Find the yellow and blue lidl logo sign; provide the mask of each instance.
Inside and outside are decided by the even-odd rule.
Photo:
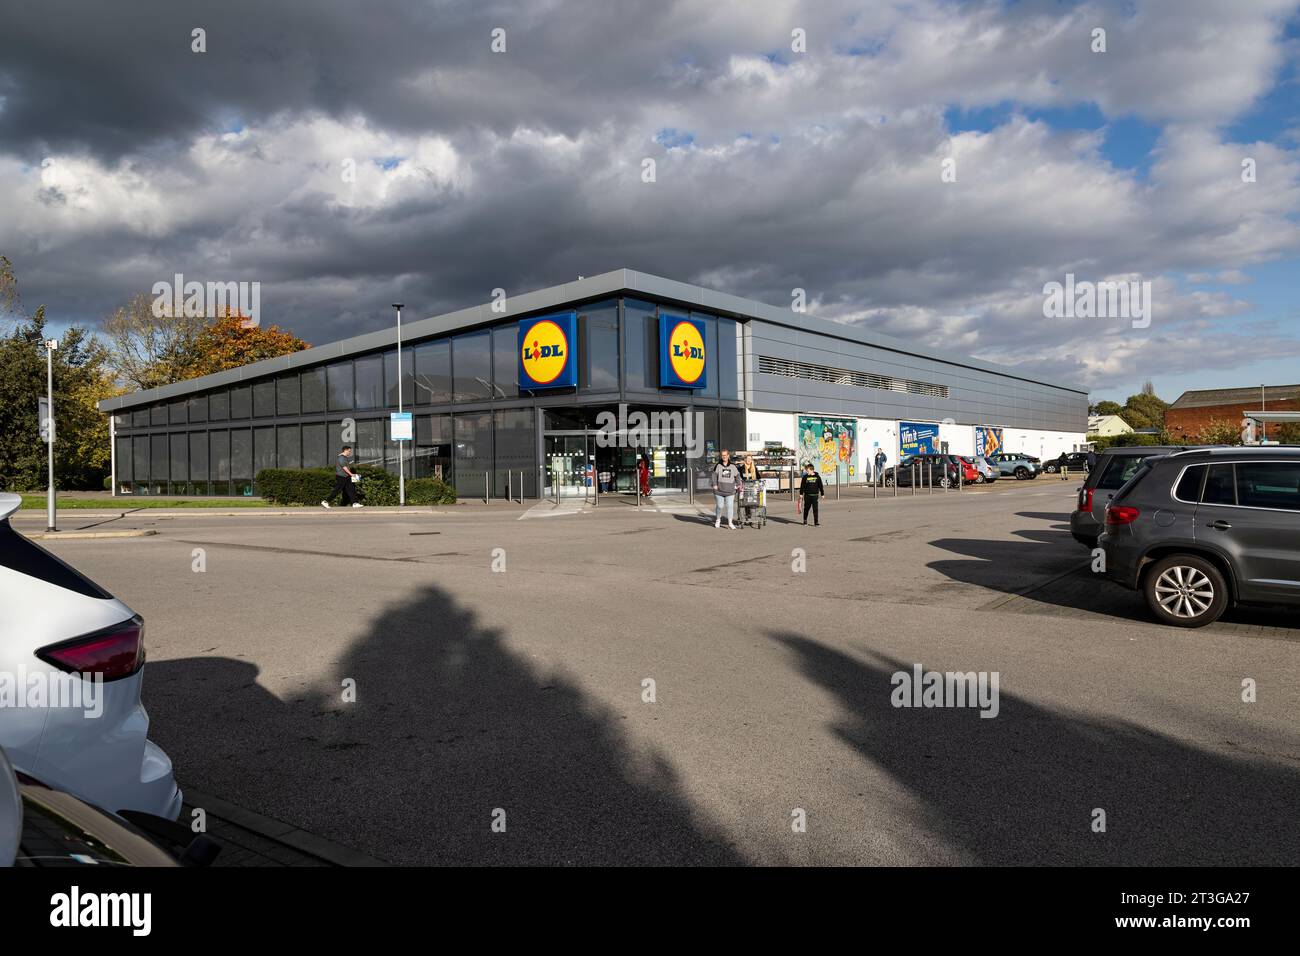
[[[659,320],[661,353],[660,372],[660,385],[666,387],[705,388],[707,384],[706,366],[705,328],[702,322],[661,312]]]
[[[569,312],[521,322],[519,326],[519,357],[518,383],[521,389],[544,389],[577,386],[576,312]]]

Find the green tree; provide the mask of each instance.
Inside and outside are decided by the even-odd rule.
[[[1239,445],[1241,441],[1240,427],[1238,423],[1221,419],[1213,419],[1190,439],[1188,444],[1209,445]]]
[[[1123,410],[1123,406],[1116,402],[1107,400],[1099,402],[1092,407],[1091,414],[1100,416],[1109,415],[1120,415]]]
[[[1165,411],[1169,405],[1153,393],[1145,390],[1151,386],[1148,382],[1141,393],[1130,396],[1119,414],[1132,428],[1163,428]]]
[[[56,442],[55,449],[55,477],[59,488],[99,489],[108,472],[110,456],[107,417],[98,410],[95,403],[116,393],[105,350],[85,329],[74,327],[61,334],[53,358]],[[39,435],[38,398],[46,394],[46,321],[43,306],[29,319],[21,320],[10,334],[0,339],[0,427],[0,491],[40,490],[46,486],[46,446]]]

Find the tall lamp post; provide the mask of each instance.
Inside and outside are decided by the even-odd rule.
[[[398,413],[403,412],[403,390],[402,386],[403,370],[401,326],[401,311],[404,303],[392,303],[392,307],[396,310],[397,324],[397,368],[398,390]],[[399,464],[399,506],[405,506],[404,463],[404,442],[397,440]]]
[[[42,425],[48,447],[47,527],[48,532],[57,531],[56,498],[54,467],[55,420],[53,401],[52,356],[58,345],[57,338],[43,341],[47,351],[47,419]]]

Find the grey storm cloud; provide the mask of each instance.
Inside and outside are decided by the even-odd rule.
[[[1160,312],[1144,343],[1181,362],[1210,345],[1228,362],[1251,352],[1213,322],[1249,306],[1198,295],[1179,284],[1178,274],[1241,269],[1300,250],[1300,157],[1277,142],[1248,145],[1270,175],[1245,188],[1238,173],[1244,147],[1226,141],[1221,128],[1271,89],[1288,57],[1283,27],[1295,1],[981,4],[809,2],[279,3],[0,3],[0,251],[15,261],[27,304],[46,303],[55,318],[94,322],[128,297],[180,272],[193,279],[261,281],[263,315],[318,343],[380,326],[395,295],[421,315],[487,300],[497,286],[514,293],[624,266],[692,281],[780,304],[803,288],[817,313],[1090,385],[1132,380],[1147,354],[1131,331],[1043,320],[1041,285],[1071,272],[1094,279],[1133,275],[1156,281]],[[1098,133],[1055,129],[1025,116],[1031,109],[1086,104],[1144,119],[1162,129],[1147,178],[1112,167]],[[1007,121],[986,132],[948,133],[946,108],[1014,105]],[[1096,24],[1107,26],[1110,51],[1100,59],[1087,46]],[[1300,339],[1278,331],[1274,354],[1300,354]],[[807,31],[808,53],[790,50],[794,28]],[[191,30],[206,30],[206,53],[191,52]],[[956,160],[957,183],[940,181],[943,160]],[[506,53],[491,51],[493,29],[505,29]],[[642,160],[655,160],[655,182],[642,181]]]

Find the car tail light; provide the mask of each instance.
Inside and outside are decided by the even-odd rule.
[[[140,670],[145,663],[144,628],[142,619],[138,616],[126,622],[66,641],[46,646],[36,651],[38,658],[66,672],[86,674],[101,674],[105,682],[128,677]]]
[[[1109,526],[1119,526],[1131,524],[1139,517],[1140,511],[1133,507],[1113,504],[1108,506],[1105,515],[1105,523]]]
[[[1083,488],[1080,492],[1077,510],[1081,512],[1088,512],[1092,510],[1093,500],[1093,490],[1088,488]]]

